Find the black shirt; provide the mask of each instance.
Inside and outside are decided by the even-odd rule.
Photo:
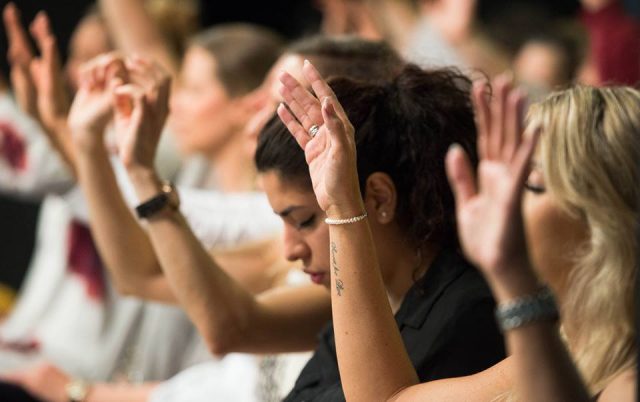
[[[408,292],[395,317],[406,349],[421,382],[474,374],[495,364],[505,358],[504,342],[493,315],[495,304],[490,291],[480,273],[471,266],[456,251],[442,251],[431,265],[427,272]],[[314,354],[301,373],[291,393],[285,398],[285,402],[302,401],[345,401],[341,386],[338,368],[333,328],[330,323],[319,337],[319,344]]]

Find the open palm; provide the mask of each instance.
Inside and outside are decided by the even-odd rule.
[[[354,214],[363,211],[361,196],[359,190],[356,161],[356,150],[353,127],[333,92],[317,71],[309,62],[305,62],[303,71],[317,98],[302,86],[297,80],[287,73],[283,73],[280,78],[283,85],[281,92],[287,105],[278,106],[278,114],[283,122],[305,152],[305,157],[309,167],[313,188],[320,207],[332,217],[340,218],[343,213]],[[310,133],[312,126],[318,126],[317,134],[313,137]]]
[[[485,84],[475,85],[473,96],[476,111],[478,130],[478,144],[480,160],[476,182],[468,159],[460,147],[454,147],[447,156],[447,170],[456,198],[458,228],[462,246],[468,258],[487,274],[492,274],[519,265],[528,258],[520,205],[524,182],[529,169],[529,162],[537,140],[538,132],[527,137],[523,137],[521,114],[524,97],[518,90],[513,91],[507,79],[501,78],[495,83],[496,93],[490,105],[485,96]]]

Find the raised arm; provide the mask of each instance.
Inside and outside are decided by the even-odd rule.
[[[118,49],[126,54],[137,54],[156,61],[174,77],[176,77],[179,69],[179,55],[175,54],[167,42],[167,38],[163,34],[158,25],[149,14],[145,8],[143,0],[100,0],[99,4],[110,34],[115,42]]]
[[[104,142],[104,132],[112,114],[112,91],[126,76],[125,67],[122,60],[114,56],[101,56],[86,67],[70,112],[69,121],[77,157],[76,164],[79,183],[87,201],[92,232],[102,259],[111,276],[116,287],[121,293],[132,294],[158,300],[173,301],[172,295],[164,279],[150,242],[144,231],[135,220],[120,193]]]
[[[314,287],[305,287],[298,289],[280,289],[255,298],[216,264],[191,231],[184,217],[176,210],[166,209],[146,221],[146,229],[161,266],[175,295],[215,354],[224,354],[231,351],[248,352],[277,352],[307,350],[315,346],[315,336],[329,318],[329,298],[325,290]],[[145,201],[159,194],[161,189],[161,182],[154,170],[153,163],[155,151],[168,106],[167,101],[169,86],[168,76],[160,71],[158,67],[141,59],[128,66],[132,80],[140,84],[120,86],[116,91],[115,108],[116,114],[115,127],[120,155],[140,200]]]
[[[380,401],[389,399],[400,390],[418,382],[417,375],[407,355],[388,300],[377,259],[368,220],[364,220],[346,225],[330,225],[331,291],[333,318],[339,367],[346,399],[350,401]],[[333,92],[310,63],[305,62],[303,71],[318,99],[305,90],[293,77],[285,73],[280,78],[285,87],[283,95],[290,109],[281,105],[278,109],[278,114],[305,152],[316,197],[320,206],[330,219],[343,219],[362,215],[365,210],[358,183],[354,131],[345,113]],[[308,135],[309,129],[313,124],[319,125],[320,129],[315,137]]]
[[[3,10],[3,20],[9,45],[7,57],[11,67],[10,74],[10,79],[14,94],[21,109],[31,116],[37,119],[37,112],[35,88],[29,72],[31,61],[33,60],[34,54],[26,32],[21,21],[21,15],[14,3],[8,3]]]
[[[32,81],[36,90],[36,102],[39,119],[53,146],[57,150],[72,172],[75,173],[75,157],[67,122],[67,117],[70,105],[68,92],[64,84],[64,79],[56,38],[51,29],[49,19],[46,12],[40,11],[30,26],[30,30],[40,51],[40,56],[32,59],[30,66],[30,72]]]
[[[465,254],[482,270],[500,306],[539,293],[540,285],[532,268],[527,252],[521,208],[522,191],[529,169],[530,160],[539,132],[523,137],[521,115],[524,102],[522,92],[511,90],[509,80],[501,76],[495,83],[496,94],[491,102],[487,101],[485,84],[477,84],[474,88],[473,98],[477,115],[478,138],[478,151],[481,158],[476,179],[464,152],[458,147],[453,147],[447,158],[447,169],[455,195],[459,233]],[[556,323],[551,320],[539,320],[506,331],[506,340],[513,364],[514,389],[522,401],[589,401],[590,397],[560,337]]]

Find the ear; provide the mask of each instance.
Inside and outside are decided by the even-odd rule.
[[[388,174],[380,172],[375,172],[368,177],[365,184],[364,201],[369,215],[369,219],[374,220],[381,224],[389,224],[394,220],[397,203],[397,191],[392,179]]]
[[[239,98],[240,107],[244,108],[250,113],[255,113],[263,109],[265,105],[269,100],[269,95],[267,91],[261,86],[246,94]]]

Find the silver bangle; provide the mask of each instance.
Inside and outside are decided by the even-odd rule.
[[[500,327],[503,332],[515,329],[534,322],[545,321],[556,321],[560,318],[552,291],[548,286],[544,286],[540,291],[535,294],[522,297],[506,303],[500,303],[496,308],[495,316]]]
[[[343,219],[337,219],[327,218],[325,219],[325,223],[329,225],[341,225],[355,223],[364,220],[368,215],[365,211],[362,215],[354,217]]]

